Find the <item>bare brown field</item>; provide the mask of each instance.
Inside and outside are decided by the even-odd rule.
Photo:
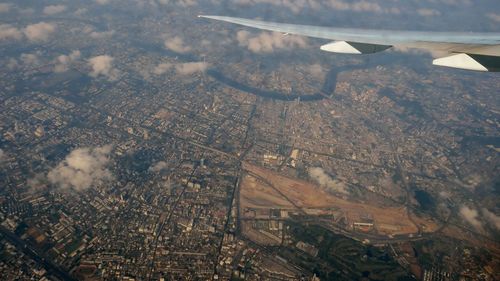
[[[244,235],[249,239],[254,242],[260,245],[275,246],[279,246],[281,243],[281,239],[270,238],[270,237],[265,235],[252,227],[251,222],[242,222],[241,225],[241,230]]]
[[[241,207],[254,208],[270,207],[275,208],[294,208],[294,206],[271,187],[266,185],[254,177],[249,175],[245,175],[242,182],[241,186],[240,195],[240,203]]]
[[[350,223],[362,221],[363,217],[371,216],[379,233],[390,235],[406,234],[417,233],[418,229],[410,219],[404,206],[378,206],[376,202],[355,202],[334,196],[318,186],[302,180],[290,178],[279,174],[273,171],[246,163],[244,163],[243,169],[249,173],[243,178],[240,193],[240,207],[244,210],[247,208],[276,208],[293,209],[297,207],[303,211],[309,209],[315,209],[338,208]],[[429,219],[418,219],[417,223],[422,226],[424,231],[430,232],[436,229],[438,225]],[[269,186],[266,182],[272,185],[274,187]]]

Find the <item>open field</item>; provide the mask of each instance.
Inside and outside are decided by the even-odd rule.
[[[297,209],[312,215],[319,209],[337,209],[352,227],[353,222],[359,222],[368,217],[372,218],[376,230],[381,234],[393,235],[417,233],[418,229],[417,227],[408,216],[404,206],[380,206],[375,202],[356,202],[343,198],[338,197],[311,183],[301,180],[290,178],[264,168],[245,163],[243,167],[247,174],[243,178],[241,185],[240,196],[240,208],[244,217],[247,212],[244,210],[253,209],[268,209],[272,208],[287,209]],[[437,225],[429,219],[424,219],[420,218],[416,220],[422,227],[423,231],[431,232],[437,228]]]

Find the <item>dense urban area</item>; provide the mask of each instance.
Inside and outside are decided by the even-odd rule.
[[[199,13],[220,14],[308,24],[401,29],[461,29],[499,32],[500,6],[495,0],[477,4],[469,1],[226,0],[199,1],[183,0],[3,1],[0,5],[0,251],[0,280],[497,280],[500,269],[500,137],[499,76],[494,73],[476,73],[430,66],[433,54],[403,49],[370,56],[333,55],[319,50],[324,41],[249,29],[197,18]],[[353,22],[352,15],[363,18]]]

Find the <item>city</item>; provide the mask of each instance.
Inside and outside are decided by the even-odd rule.
[[[289,1],[289,9],[266,1],[143,1],[70,1],[33,1],[1,3],[0,44],[2,67],[0,71],[0,270],[1,280],[495,280],[500,268],[499,163],[499,76],[434,68],[419,61],[420,53],[404,56],[397,52],[373,57],[334,56],[306,49],[319,44],[313,39],[249,30],[195,18],[199,11],[237,13],[225,4],[247,9],[250,17],[271,8],[281,18],[305,8],[303,22],[310,11],[319,12],[318,21],[329,19],[318,6],[342,13],[357,8],[341,1]],[[481,24],[498,30],[500,8],[496,3],[496,11]],[[395,10],[383,8],[372,13],[365,21],[380,17],[380,13],[397,14]],[[401,17],[412,8],[401,4]]]

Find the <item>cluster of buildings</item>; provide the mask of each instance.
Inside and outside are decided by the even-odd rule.
[[[415,210],[420,207],[410,195],[408,182],[437,197],[442,190],[450,194],[432,215],[444,221],[458,204],[470,199],[470,189],[487,182],[496,171],[497,158],[491,156],[496,147],[475,144],[468,136],[497,134],[496,116],[489,109],[495,97],[457,98],[459,90],[467,91],[462,83],[436,94],[433,89],[415,86],[415,72],[400,70],[397,79],[385,68],[351,71],[348,78],[338,74],[336,87],[329,94],[319,87],[318,78],[310,75],[306,61],[274,63],[273,58],[258,64],[239,63],[244,48],[226,52],[213,42],[202,45],[214,55],[210,63],[219,72],[199,71],[187,75],[173,71],[159,76],[152,71],[160,63],[176,65],[201,59],[193,54],[165,52],[160,39],[152,37],[166,26],[146,19],[143,33],[128,29],[121,22],[110,19],[110,30],[136,38],[130,41],[106,40],[114,34],[103,29],[93,35],[97,41],[89,42],[77,36],[47,43],[48,50],[58,44],[68,50],[81,49],[84,56],[111,52],[120,75],[112,82],[105,76],[89,77],[89,65],[85,59],[74,63],[66,73],[53,73],[53,53],[38,53],[50,57],[43,65],[18,71],[0,70],[0,221],[3,233],[0,237],[0,276],[10,279],[51,279],[65,272],[78,279],[95,278],[125,280],[226,280],[230,278],[256,280],[263,276],[283,280],[316,280],[311,270],[295,265],[268,248],[281,246],[312,259],[318,259],[318,246],[290,236],[287,230],[287,217],[268,214],[266,219],[242,221],[236,198],[242,160],[290,176],[313,182],[309,167],[322,167],[330,182],[341,183],[350,194],[341,195],[355,200],[407,205]],[[112,146],[105,168],[113,177],[95,181],[96,174],[83,188],[67,187],[47,175],[75,149],[106,146]],[[369,232],[375,227],[367,218],[351,225],[354,231]],[[322,98],[288,100],[274,95],[315,94]],[[245,228],[252,229],[254,235],[270,243],[258,244],[240,234]],[[60,19],[60,30],[68,30],[80,25]],[[422,278],[432,280],[443,272],[428,269]],[[498,82],[493,81],[482,90],[498,89]],[[22,251],[23,245],[12,236],[22,240],[32,251]],[[189,32],[202,36],[204,26]],[[467,267],[474,268],[474,259],[467,259]],[[89,35],[98,30],[94,27],[84,31]],[[152,46],[140,41],[149,37]],[[43,264],[42,259],[54,264]]]

